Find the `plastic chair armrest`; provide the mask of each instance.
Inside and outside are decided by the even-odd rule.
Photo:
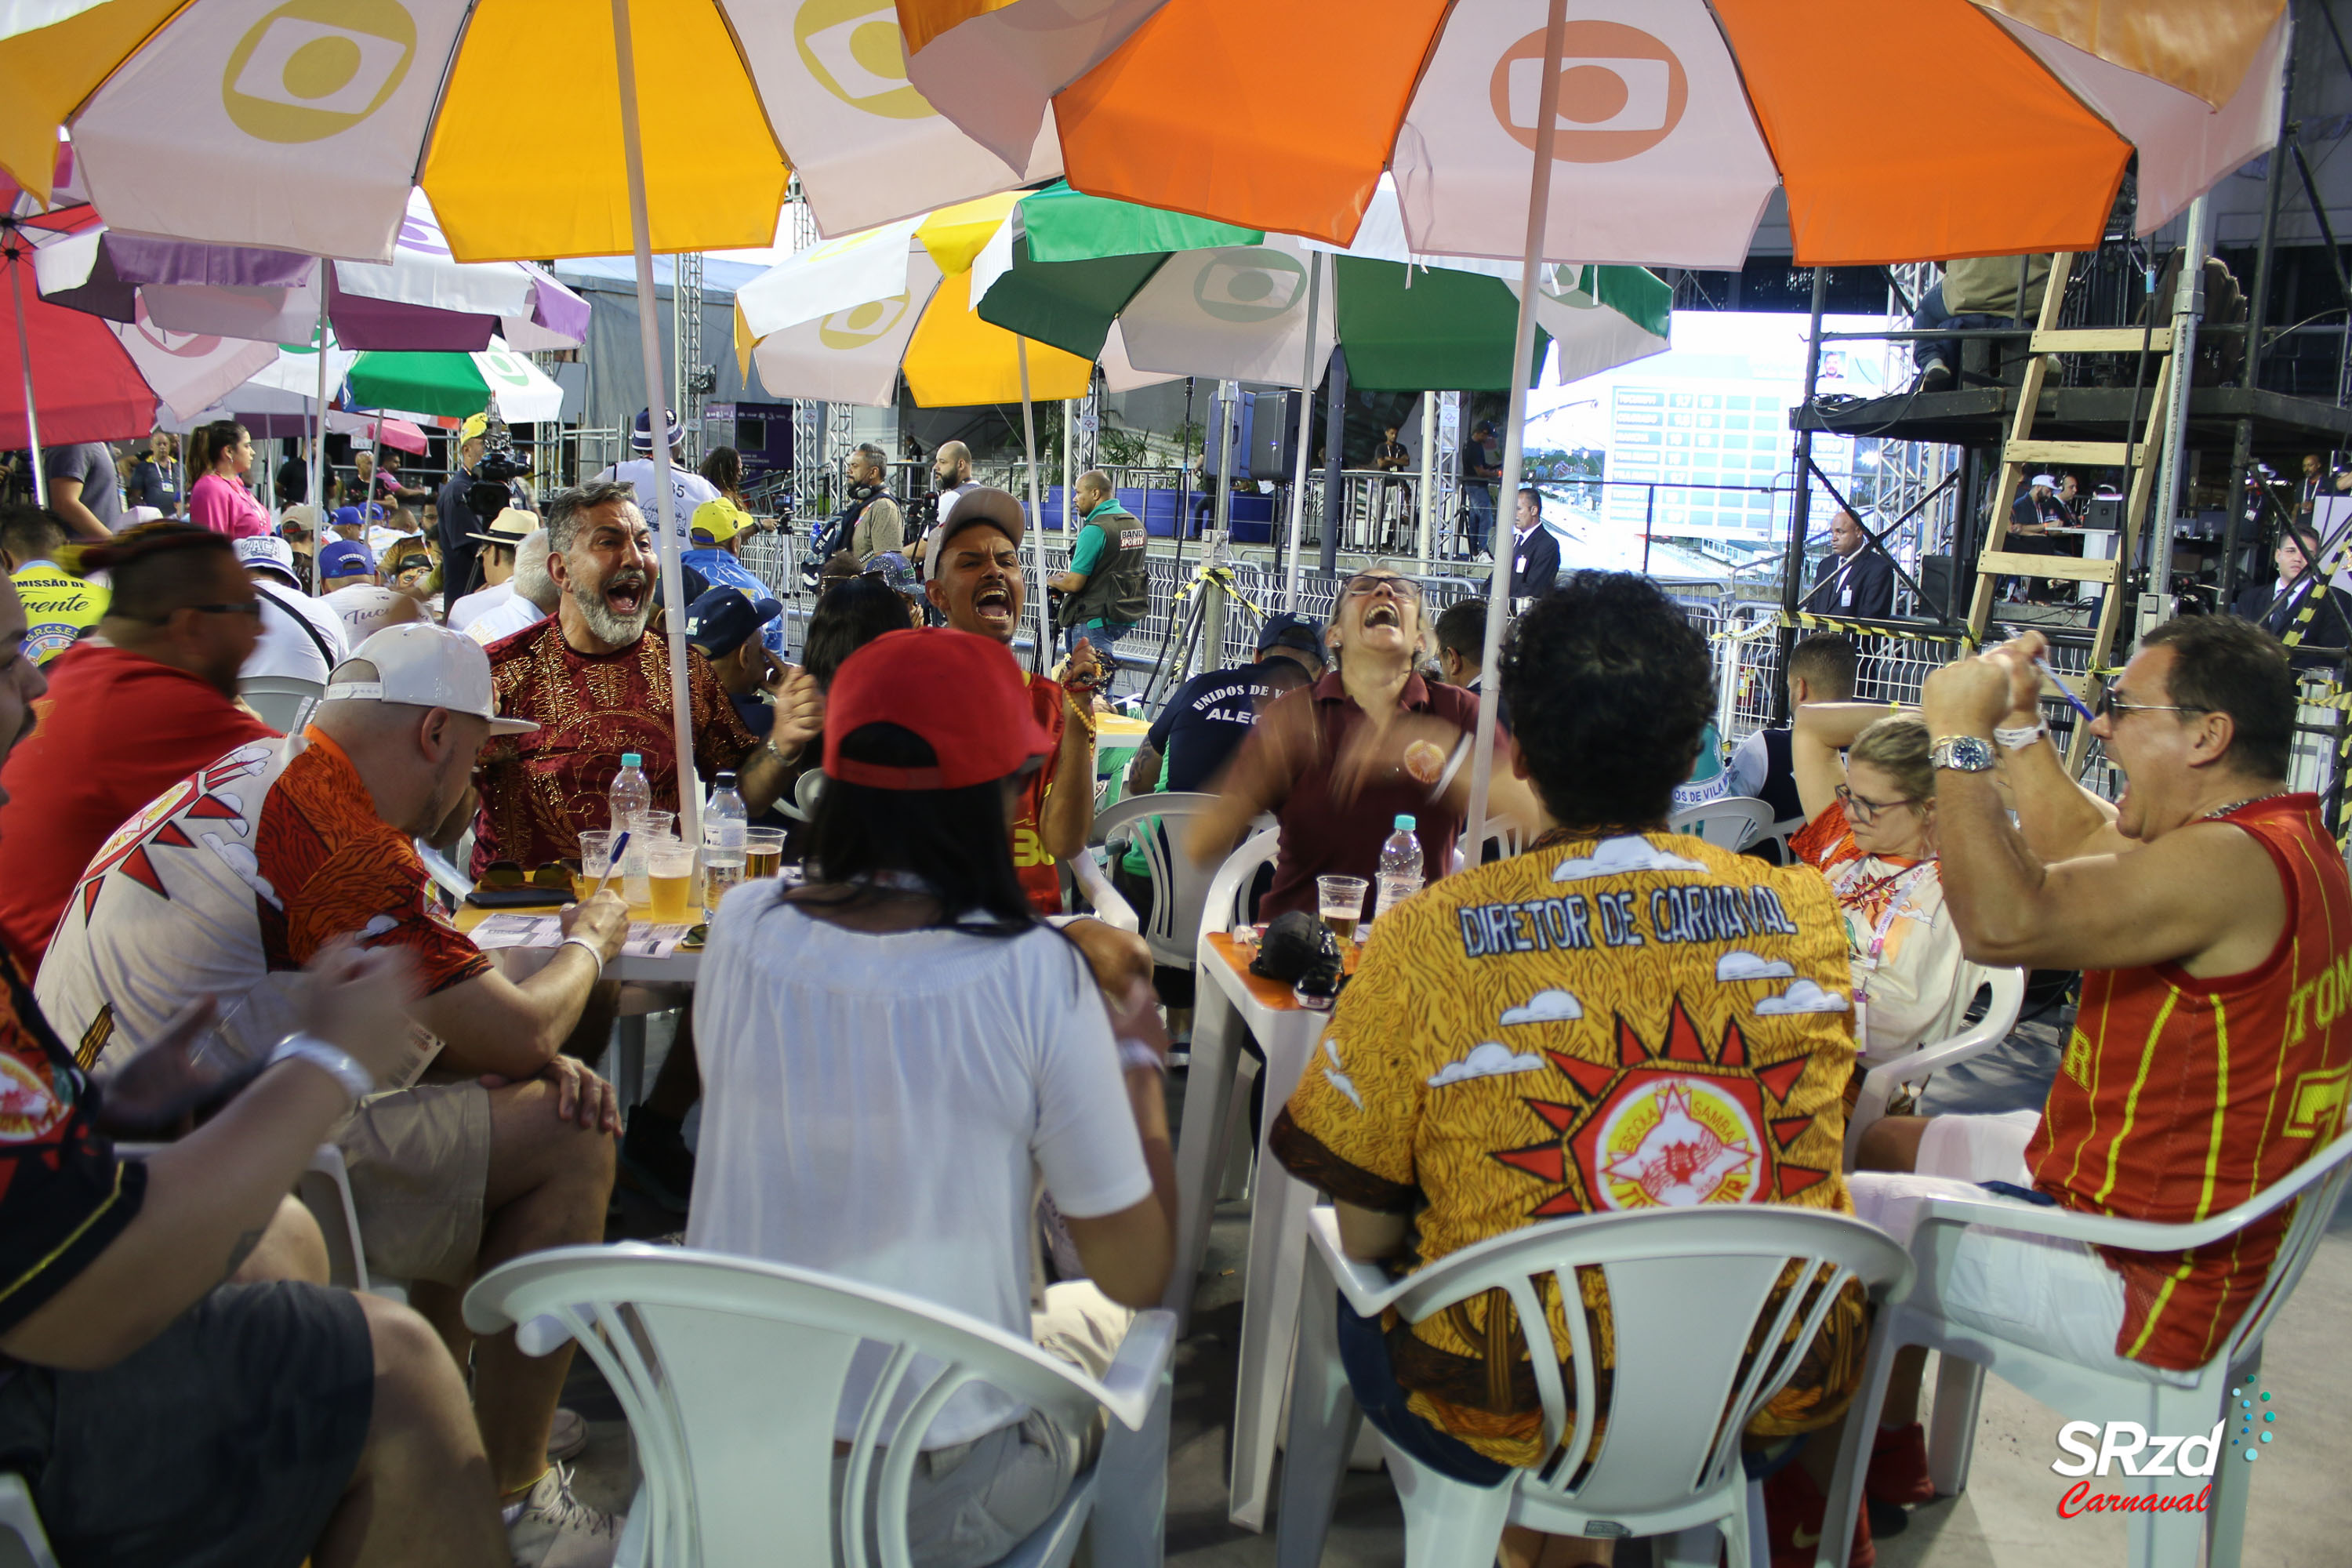
[[[1349,1258],[1340,1246],[1336,1209],[1320,1205],[1311,1212],[1309,1222],[1309,1242],[1321,1255],[1342,1295],[1359,1316],[1370,1317],[1385,1310],[1403,1293],[1410,1281],[1393,1279],[1376,1263]]]
[[[1171,1368],[1175,1344],[1176,1316],[1167,1310],[1155,1309],[1138,1313],[1101,1381],[1105,1406],[1129,1430],[1140,1430],[1151,1409],[1162,1382]]]
[[[1938,1196],[1921,1200],[1918,1225],[1981,1226],[2136,1251],[2171,1252],[2200,1247],[2232,1236],[2290,1200],[2326,1172],[2328,1162],[2314,1160],[2247,1203],[2198,1223],[2165,1224],[2085,1214],[2056,1206],[2042,1206],[1991,1197]]]
[[[541,1314],[515,1325],[517,1347],[527,1356],[542,1357],[560,1348],[573,1337],[557,1318],[551,1314]],[[471,1322],[469,1314],[468,1327],[478,1333],[496,1332],[496,1327],[488,1327]]]
[[[474,889],[474,880],[459,870],[439,851],[420,839],[415,841],[415,847],[431,880],[438,887],[461,901]]]
[[[1131,906],[1114,887],[1095,859],[1092,849],[1081,850],[1069,863],[1075,877],[1094,908],[1097,919],[1131,935],[1139,932],[1139,919]]]

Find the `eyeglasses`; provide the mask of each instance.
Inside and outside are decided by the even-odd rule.
[[[1916,805],[1923,804],[1915,797],[1880,802],[1855,794],[1846,785],[1842,784],[1835,788],[1834,795],[1845,810],[1850,821],[1856,826],[1866,826],[1873,825],[1881,814],[1899,806]]]
[[[1343,586],[1342,595],[1346,597],[1368,597],[1384,587],[1391,589],[1394,596],[1417,602],[1423,598],[1423,590],[1419,583],[1412,579],[1394,575],[1364,574],[1349,578]]]
[[[2095,706],[2095,716],[2115,721],[2136,711],[2209,712],[2211,709],[2199,705],[2149,704],[2134,702],[2126,699],[2116,686],[2109,685],[2102,688]]]

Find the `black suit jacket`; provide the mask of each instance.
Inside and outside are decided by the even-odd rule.
[[[1543,594],[1554,587],[1560,567],[1560,553],[1558,541],[1547,528],[1538,523],[1523,543],[1515,543],[1509,595],[1515,600]]]
[[[2320,584],[2315,581],[2302,585],[2291,597],[2273,607],[2272,602],[2278,589],[2275,578],[2242,584],[2233,609],[2236,614],[2283,637],[2294,625],[2302,609]],[[2352,620],[2347,620],[2344,595],[2331,588],[2323,593],[2294,651],[2290,649],[2291,663],[2301,668],[2329,662],[2314,654],[2306,655],[2300,649],[2342,648],[2352,645]]]
[[[1801,605],[1801,609],[1823,615],[1865,618],[1889,618],[1893,614],[1895,578],[1891,562],[1875,545],[1866,545],[1852,558],[1839,556],[1833,552],[1824,556],[1817,569],[1814,584]]]

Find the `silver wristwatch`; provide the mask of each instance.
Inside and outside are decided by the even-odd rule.
[[[1995,764],[1995,754],[1992,742],[1981,737],[1969,735],[1956,735],[1936,739],[1931,748],[1930,759],[1933,767],[1966,773],[1980,773],[1991,770]]]
[[[318,1037],[298,1032],[285,1037],[269,1055],[269,1065],[290,1059],[301,1059],[324,1070],[342,1086],[354,1103],[377,1090],[374,1075],[344,1051]]]

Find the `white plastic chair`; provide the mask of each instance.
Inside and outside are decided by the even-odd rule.
[[[1696,836],[1715,846],[1736,853],[1747,848],[1775,828],[1770,806],[1757,797],[1728,796],[1676,810],[1669,819],[1668,832]]]
[[[801,774],[795,782],[793,798],[788,802],[781,799],[773,803],[773,810],[803,823],[813,821],[816,803],[823,791],[824,776],[820,769],[812,768]]]
[[[59,1568],[49,1545],[32,1495],[22,1477],[12,1472],[0,1472],[0,1568]]]
[[[1550,1274],[1564,1300],[1580,1302],[1577,1270],[1599,1267],[1606,1279],[1614,1331],[1614,1375],[1608,1405],[1599,1404],[1591,1327],[1583,1310],[1570,1310],[1571,1389],[1540,1337],[1532,1364],[1551,1462],[1488,1489],[1446,1479],[1384,1442],[1405,1513],[1408,1568],[1489,1568],[1507,1522],[1557,1535],[1671,1537],[1659,1561],[1675,1568],[1715,1568],[1719,1537],[1728,1563],[1765,1568],[1770,1557],[1759,1485],[1747,1480],[1740,1459],[1744,1428],[1793,1375],[1843,1285],[1854,1280],[1881,1300],[1909,1279],[1911,1262],[1886,1233],[1848,1216],[1781,1205],[1707,1205],[1572,1217],[1513,1231],[1453,1255],[1400,1281],[1343,1255],[1333,1209],[1313,1215],[1308,1277],[1301,1312],[1276,1560],[1286,1568],[1307,1568],[1318,1561],[1340,1468],[1361,1417],[1337,1351],[1335,1289],[1363,1317],[1391,1307],[1415,1323],[1492,1288],[1508,1291],[1521,1325],[1546,1321],[1534,1278]],[[1827,1288],[1789,1290],[1776,1307],[1773,1288],[1791,1260]],[[1777,1348],[1743,1371],[1744,1347],[1769,1317],[1762,1343]],[[1592,1413],[1606,1414],[1606,1433],[1594,1451]]]
[[[295,734],[323,697],[324,683],[296,677],[264,676],[240,679],[237,694],[265,722],[283,734]]]
[[[405,1303],[407,1297],[405,1286],[369,1274],[349,1179],[347,1164],[340,1146],[325,1142],[315,1149],[305,1171],[298,1179],[295,1194],[318,1222],[329,1257],[331,1284]],[[114,1150],[121,1157],[145,1159],[167,1144],[152,1142],[117,1142]],[[0,1557],[0,1568],[7,1568],[5,1557]]]
[[[1100,1454],[1043,1526],[1003,1562],[1010,1568],[1060,1568],[1088,1537],[1095,1563],[1150,1565],[1161,1562],[1173,1321],[1164,1310],[1139,1313],[1101,1383],[996,1327],[908,1296],[783,1265],[705,1252],[634,1245],[552,1248],[508,1262],[478,1280],[464,1300],[467,1324],[480,1335],[515,1327],[524,1352],[541,1355],[573,1338],[596,1363],[627,1414],[644,1478],[624,1534],[619,1563],[678,1568],[830,1559],[835,1543],[846,1568],[908,1568],[906,1502],[922,1434],[952,1394],[971,1382],[989,1384],[1080,1432],[1108,1413]],[[842,1498],[832,1490],[835,1420],[854,1357],[881,1368],[851,1445]],[[870,1498],[877,1540],[866,1535]],[[937,1373],[916,1371],[919,1357],[937,1363]],[[782,1551],[781,1531],[799,1544]]]
[[[2224,1240],[2293,1201],[2297,1205],[2259,1294],[2189,1386],[2076,1363],[1910,1305],[1908,1289],[1883,1311],[1872,1342],[1864,1386],[1848,1416],[1837,1481],[1829,1497],[1818,1568],[1843,1568],[1860,1498],[1856,1466],[1865,1434],[1874,1433],[1894,1355],[1906,1345],[1926,1345],[1942,1355],[1928,1439],[1930,1474],[1939,1496],[1965,1489],[1985,1373],[1992,1373],[2071,1420],[2135,1421],[2154,1434],[2205,1434],[2229,1413],[2229,1391],[2259,1372],[2263,1333],[2302,1278],[2352,1177],[2352,1133],[2313,1152],[2292,1173],[2243,1204],[2196,1224],[2155,1224],[2000,1200],[1990,1196],[1923,1199],[1910,1249],[1919,1280],[1950,1280],[1958,1242],[1969,1225],[2136,1251],[2173,1254]],[[2128,1512],[2126,1541],[2130,1568],[2235,1568],[2240,1560],[2252,1466],[2226,1443],[2217,1457],[2209,1512]],[[2117,1475],[2095,1484],[2125,1494],[2195,1489],[2194,1478]]]
[[[1099,918],[1119,929],[1143,935],[1157,965],[1192,970],[1196,963],[1196,934],[1213,869],[1196,867],[1183,848],[1183,824],[1212,808],[1219,797],[1204,793],[1178,792],[1131,796],[1107,808],[1095,818],[1090,848],[1071,859],[1070,868]],[[1143,853],[1154,888],[1149,930],[1094,858],[1099,846],[1108,859],[1109,839],[1120,828],[1131,828],[1134,843]]]
[[[1476,836],[1465,834],[1457,841],[1452,858],[1452,868],[1457,873],[1468,867],[1474,847],[1483,860],[1486,845],[1491,842],[1496,845],[1499,858],[1507,859],[1520,852],[1526,838],[1519,824],[1510,817],[1488,817]]]
[[[1860,1139],[1868,1127],[1885,1117],[1896,1089],[1924,1082],[1937,1073],[1985,1052],[2007,1038],[2021,1010],[2027,974],[2021,968],[1988,969],[1964,962],[1956,991],[1962,1011],[1981,985],[1990,989],[1985,1016],[1956,1036],[1874,1065],[1865,1061],[1860,1063],[1865,1069],[1856,1103],[1847,1119],[1843,1167],[1854,1170]]]

